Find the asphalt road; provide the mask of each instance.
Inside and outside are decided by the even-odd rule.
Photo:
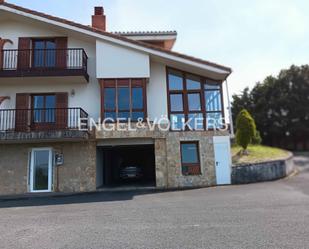
[[[155,193],[145,192],[100,193],[83,196],[59,197],[30,200],[0,202],[0,249],[28,248],[35,249],[61,248],[84,249],[96,248],[100,249],[105,248],[111,249],[116,248],[177,248],[181,249],[202,248],[233,248],[237,249],[246,248],[309,248],[309,160],[305,158],[298,158],[299,164],[302,164],[300,173],[296,176],[274,182],[234,186],[230,186],[193,190]]]

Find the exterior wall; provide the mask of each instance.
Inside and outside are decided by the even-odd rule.
[[[58,29],[49,25],[30,22],[5,21],[0,23],[0,33],[2,38],[12,39],[14,45],[6,44],[5,49],[18,48],[18,37],[41,37],[68,36],[68,48],[84,48],[88,56],[88,71],[90,78],[89,84],[80,83],[73,77],[12,78],[14,79],[0,78],[0,88],[1,96],[10,96],[10,100],[4,101],[0,108],[15,108],[15,101],[16,93],[27,92],[31,93],[64,92],[69,92],[69,107],[82,107],[92,118],[96,119],[100,116],[101,96],[100,89],[97,78],[133,78],[138,77],[149,78],[147,85],[147,107],[150,120],[158,119],[162,116],[167,116],[166,65],[161,62],[150,61],[149,55],[102,41],[98,42],[83,35]],[[156,176],[157,187],[166,188],[208,186],[216,184],[215,176],[213,140],[213,135],[226,135],[226,133],[218,133],[209,131],[201,132],[173,132],[156,130],[152,131],[147,127],[136,132],[124,131],[96,131],[96,138],[99,142],[108,139],[136,139],[153,140],[155,144]],[[96,189],[96,142],[83,142],[69,143],[59,142],[57,143],[35,144],[12,144],[0,145],[0,194],[19,194],[28,192],[28,155],[31,148],[36,147],[51,147],[64,154],[64,165],[59,167],[55,168],[54,190],[64,192],[74,192],[91,191]],[[183,176],[181,170],[180,141],[199,141],[201,168],[202,175],[197,176]],[[206,72],[202,69],[201,75]],[[187,68],[187,71],[195,72]],[[74,89],[75,95],[71,94]]]
[[[167,116],[168,112],[167,96],[166,69],[166,65],[158,62],[151,61],[151,65],[150,78],[149,82],[147,85],[147,101],[148,115],[150,120],[153,121],[155,118],[160,119],[162,115],[163,116]]]
[[[69,107],[81,107],[92,117],[96,120],[100,117],[100,89],[97,78],[97,73],[100,78],[135,77],[143,77],[150,78],[147,84],[147,99],[148,115],[151,120],[167,115],[166,76],[166,65],[158,62],[149,61],[149,56],[142,53],[101,42],[96,51],[95,40],[88,40],[81,36],[77,36],[71,33],[64,33],[57,29],[52,29],[48,26],[43,24],[33,24],[29,25],[21,22],[13,21],[8,21],[0,23],[0,29],[1,37],[13,40],[13,45],[7,43],[3,49],[18,49],[18,37],[39,37],[68,36],[68,48],[84,48],[88,56],[88,72],[90,79],[88,84],[79,82],[72,77],[61,77],[57,78],[53,77],[35,78],[30,77],[9,79],[8,78],[0,79],[1,96],[10,96],[10,100],[4,101],[0,108],[3,109],[15,108],[15,93],[22,92],[40,93],[51,92],[75,92],[75,96],[69,95]],[[103,55],[98,57],[98,72],[96,69],[96,53]],[[115,63],[110,63],[115,59]]]
[[[149,78],[150,74],[149,55],[144,53],[105,42],[101,41],[96,41],[97,59],[97,78]]]
[[[215,160],[213,138],[215,136],[227,136],[228,132],[211,131],[191,132],[188,131],[184,132],[180,132],[160,131],[157,126],[156,129],[152,131],[147,127],[135,131],[128,131],[126,130],[122,131],[118,130],[112,131],[96,131],[96,139],[104,141],[106,139],[117,139],[119,143],[126,139],[134,139],[138,138],[142,139],[154,139],[155,143],[156,176],[156,183],[157,187],[162,188],[197,187],[216,185],[215,164]],[[181,165],[180,142],[183,141],[199,141],[199,147],[201,167],[201,175],[195,176],[182,176]]]
[[[159,139],[155,139],[155,158],[156,166],[155,164],[156,172],[156,186],[160,188],[167,188],[168,186],[168,171],[167,156],[166,143],[166,139],[158,138]]]
[[[53,167],[54,177],[54,191],[67,192],[75,192],[92,191],[96,189],[96,144],[93,142],[81,142],[77,143],[27,144],[10,144],[0,145],[0,195],[17,194],[21,194],[29,192],[28,185],[29,159],[29,153],[32,148],[47,147],[52,147],[54,151],[63,153],[64,157],[64,164],[61,166]]]
[[[66,92],[71,93],[73,89],[75,92],[75,96],[69,95],[69,107],[81,107],[91,116],[96,119],[100,116],[100,89],[96,75],[96,53],[95,40],[88,40],[81,36],[77,37],[73,34],[64,33],[59,30],[50,28],[50,26],[42,24],[27,24],[15,21],[0,22],[0,33],[2,38],[10,39],[13,41],[13,45],[7,43],[3,49],[18,49],[18,37],[45,37],[68,36],[68,48],[84,48],[88,56],[88,73],[90,77],[89,83],[81,83],[73,77],[47,77],[37,78],[30,77],[9,79],[5,78],[0,79],[0,91],[2,96],[10,96],[12,99],[4,101],[0,108],[2,109],[9,108],[15,108],[15,95],[19,92],[39,93],[52,92]]]
[[[23,78],[22,82],[17,78],[15,82],[9,81],[9,83],[0,83],[0,92],[5,96],[10,96],[10,99],[3,102],[0,109],[4,109],[15,108],[16,97],[16,93],[38,93],[61,92],[69,92],[68,101],[68,107],[80,107],[84,109],[90,116],[96,119],[100,116],[100,88],[97,80],[92,81],[87,84],[85,83],[81,84],[71,83],[66,82],[66,78],[63,78],[58,81],[46,77],[46,78],[37,79],[29,78]],[[74,89],[75,95],[73,96],[70,94]]]
[[[4,21],[0,23],[1,38],[8,39],[10,39],[13,43],[12,45],[8,43],[4,46],[4,49],[17,49],[18,47],[18,38],[21,37],[49,37],[62,36],[66,36],[66,34],[58,32],[54,29],[47,28],[46,25],[42,24],[30,23],[28,24],[24,22],[22,22],[7,20],[9,21]]]
[[[110,132],[101,137],[97,136],[98,141],[108,139],[117,139],[119,143],[129,139],[139,137],[146,140],[150,138],[154,140],[155,150],[156,186],[159,188],[170,188],[193,187],[212,186],[216,184],[215,171],[215,161],[213,143],[213,135],[227,135],[222,133],[206,132],[171,132],[161,133],[143,130],[139,132]],[[97,169],[96,142],[87,142],[71,142],[20,144],[5,144],[0,145],[0,195],[17,194],[21,194],[29,192],[28,185],[29,159],[29,153],[32,148],[47,147],[52,147],[54,152],[64,153],[64,165],[53,168],[54,175],[53,180],[53,191],[58,192],[76,192],[95,191],[97,186],[96,177]],[[182,175],[181,168],[180,141],[199,141],[199,146],[201,169],[201,175],[195,176],[186,176]]]
[[[166,139],[166,148],[168,171],[168,186],[166,186],[170,188],[187,187],[193,187],[212,186],[216,184],[215,167],[215,160],[213,142],[213,132],[170,132]],[[199,141],[199,153],[200,159],[201,175],[193,176],[186,176],[182,175],[181,161],[180,144],[181,141]]]

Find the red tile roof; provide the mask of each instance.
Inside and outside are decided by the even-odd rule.
[[[118,35],[129,36],[162,36],[168,36],[172,35],[173,36],[177,35],[177,31],[120,31],[116,32],[111,32]]]
[[[194,57],[180,53],[168,50],[138,41],[127,38],[121,35],[116,34],[109,32],[103,31],[92,27],[61,18],[50,15],[40,12],[32,10],[12,4],[0,1],[0,5],[4,5],[5,6],[16,10],[34,15],[45,18],[65,24],[86,30],[102,35],[110,37],[127,42],[133,44],[161,52],[182,58],[188,60],[206,65],[215,67],[219,69],[225,70],[231,73],[232,69],[215,63]]]

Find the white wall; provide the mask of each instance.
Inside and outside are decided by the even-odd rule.
[[[16,93],[37,93],[60,92],[69,92],[69,107],[82,107],[88,114],[96,119],[100,116],[100,89],[96,75],[96,53],[95,40],[91,41],[81,36],[65,33],[64,31],[52,29],[48,26],[44,24],[30,23],[11,21],[0,22],[0,38],[12,39],[13,45],[7,43],[3,49],[14,49],[18,48],[18,37],[43,37],[68,36],[68,48],[84,48],[88,56],[88,73],[90,77],[89,83],[80,83],[80,80],[74,80],[74,77],[64,77],[52,78],[50,77],[34,78],[29,77],[12,79],[10,78],[0,78],[0,96],[10,96],[11,100],[5,100],[1,106],[0,109],[11,108],[15,108],[15,99]],[[71,97],[70,93],[75,90],[75,95]]]
[[[45,28],[45,26],[36,24],[27,24],[27,23],[8,20],[9,21],[1,21],[0,26],[0,37],[2,38],[9,39],[13,41],[13,45],[12,45],[8,43],[5,45],[4,49],[17,49],[18,47],[18,38],[21,37],[40,37],[56,36],[60,36],[64,34],[50,30],[52,29]]]
[[[25,92],[34,93],[65,92],[69,92],[69,107],[81,107],[92,117],[96,119],[100,116],[100,89],[96,72],[96,44],[98,49],[98,54],[97,58],[98,64],[98,77],[102,78],[143,77],[150,78],[147,84],[147,102],[148,114],[151,119],[159,118],[163,115],[167,115],[166,78],[165,64],[154,62],[150,63],[148,55],[129,49],[124,48],[101,42],[96,43],[94,40],[72,33],[64,33],[64,31],[52,29],[44,24],[33,23],[29,24],[15,21],[6,21],[0,23],[0,37],[10,39],[15,43],[13,45],[7,44],[4,49],[9,49],[18,48],[18,37],[29,37],[68,36],[68,48],[84,48],[88,56],[88,72],[90,76],[89,83],[74,82],[74,77],[44,77],[40,78],[32,77],[28,77],[12,79],[10,78],[0,78],[0,96],[10,96],[11,100],[5,100],[0,107],[1,109],[10,108],[15,108],[15,101],[16,93],[21,93]],[[73,89],[75,93],[73,97],[71,93]]]
[[[148,114],[149,118],[153,121],[155,118],[160,119],[162,115],[163,116],[167,116],[168,114],[167,108],[168,108],[167,104],[166,73],[166,67],[164,64],[152,61],[151,60],[150,78],[149,82],[147,85],[147,102]]]
[[[108,43],[103,41],[96,41],[97,59],[97,78],[149,78],[150,74],[149,55],[135,50]]]

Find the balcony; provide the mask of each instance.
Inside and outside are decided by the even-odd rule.
[[[87,64],[88,58],[84,49],[71,48],[69,49],[27,49],[23,50],[13,49],[0,51],[0,77],[27,77],[62,76],[79,76],[84,78],[88,83],[89,77],[87,70]]]
[[[13,140],[17,140],[22,142],[22,140],[42,140],[46,139],[50,140],[63,139],[83,139],[88,138],[88,121],[87,123],[88,114],[81,108],[78,107],[74,108],[61,108],[39,109],[4,109],[0,110],[0,141]]]

